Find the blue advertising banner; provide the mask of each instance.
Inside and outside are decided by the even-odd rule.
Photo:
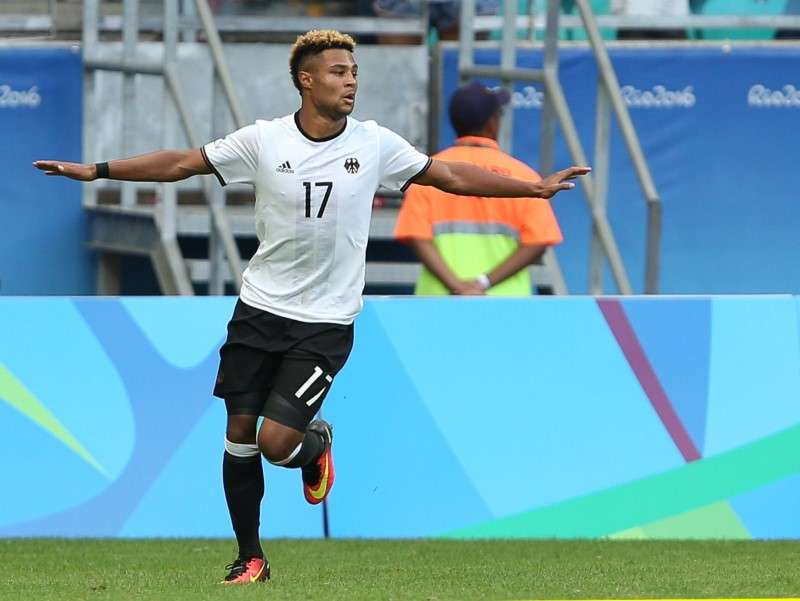
[[[32,161],[39,159],[81,160],[82,113],[82,64],[78,48],[0,47],[0,131],[2,135],[0,159],[4,171],[0,184],[0,294],[85,294],[94,292],[92,257],[86,246],[87,226],[81,203],[79,183],[61,178],[48,177],[32,167]]]
[[[335,428],[336,485],[328,501],[328,526],[333,537],[429,537],[800,538],[800,473],[800,347],[797,297],[777,295],[756,297],[679,297],[475,299],[370,298],[356,323],[356,343],[350,360],[334,381],[322,411]],[[222,401],[211,396],[220,347],[235,300],[229,297],[181,298],[0,298],[0,467],[5,485],[0,496],[0,537],[33,536],[125,537],[232,536],[221,480],[225,409]],[[265,464],[266,492],[261,523],[264,537],[322,537],[322,509],[304,502],[299,472]]]
[[[800,292],[800,196],[800,171],[797,167],[796,133],[800,124],[800,81],[797,70],[800,47],[727,46],[712,47],[648,48],[610,48],[610,55],[664,206],[660,291],[666,293],[757,293]],[[643,197],[626,149],[615,126],[612,137],[608,213],[635,291],[643,291],[646,214]],[[566,238],[557,253],[570,291],[579,294],[588,290],[590,219],[583,197],[577,193],[557,197],[553,205]],[[561,50],[560,79],[588,158],[593,157],[597,70],[593,58],[586,48]],[[538,165],[540,121],[543,93],[541,84],[518,84],[513,98],[514,114],[513,154],[536,169]],[[444,110],[441,116],[442,148],[455,139],[446,114],[447,101],[457,85],[457,50],[448,48],[443,57]],[[542,52],[532,49],[519,49],[518,66],[541,67]],[[499,64],[498,49],[478,49],[474,58],[477,64]],[[556,168],[572,164],[563,142],[558,139]],[[616,291],[608,277],[606,291]]]

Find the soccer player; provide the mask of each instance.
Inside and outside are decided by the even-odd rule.
[[[103,178],[136,181],[173,182],[197,175],[213,173],[221,183],[249,183],[255,188],[255,225],[260,244],[244,272],[241,293],[228,326],[213,394],[225,400],[227,419],[223,461],[224,490],[239,552],[223,583],[250,583],[269,579],[270,567],[259,541],[259,516],[264,487],[261,454],[273,465],[301,470],[304,495],[309,504],[321,503],[330,492],[335,476],[331,451],[332,429],[324,420],[314,420],[335,378],[347,359],[353,343],[353,320],[362,308],[366,249],[374,193],[379,185],[404,190],[412,181],[457,194],[500,197],[548,197],[575,186],[569,180],[589,172],[589,168],[571,167],[534,183],[496,175],[466,163],[448,163],[429,159],[393,132],[371,121],[362,122],[349,117],[355,105],[358,68],[353,56],[355,44],[350,36],[326,29],[299,36],[290,53],[290,75],[302,99],[298,112],[270,121],[260,120],[198,149],[157,151],[136,157],[95,164],[37,161],[33,165],[51,175],[87,181]],[[265,417],[257,432],[258,415]]]

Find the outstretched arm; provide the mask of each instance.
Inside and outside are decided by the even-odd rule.
[[[188,150],[162,150],[130,158],[110,161],[108,165],[108,178],[117,180],[161,182],[173,182],[185,179],[194,175],[209,174],[213,172],[204,159],[200,149],[190,149]],[[92,181],[98,178],[96,164],[86,164],[47,160],[40,160],[33,163],[35,167],[52,176],[62,176],[81,181]]]
[[[591,168],[574,166],[554,173],[538,182],[532,182],[499,175],[468,163],[460,162],[447,162],[434,159],[427,171],[414,181],[414,183],[432,186],[449,193],[460,195],[492,197],[527,197],[550,198],[560,191],[574,188],[574,183],[567,181],[589,173]]]

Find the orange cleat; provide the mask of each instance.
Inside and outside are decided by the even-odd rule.
[[[302,469],[304,495],[307,502],[313,505],[319,504],[325,500],[333,486],[335,478],[335,473],[331,449],[332,445],[332,426],[323,420],[314,420],[308,425],[307,430],[319,433],[325,441],[325,450],[316,462]]]
[[[268,560],[264,557],[253,557],[249,559],[238,558],[232,563],[226,566],[230,571],[220,584],[248,584],[258,582],[264,582],[270,578],[270,566]]]

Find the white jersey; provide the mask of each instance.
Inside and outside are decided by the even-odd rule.
[[[392,189],[403,189],[429,166],[430,158],[416,150],[400,136],[372,121],[361,122],[348,117],[344,128],[339,134],[323,139],[313,139],[303,132],[295,114],[269,121],[260,120],[201,148],[203,156],[222,184],[247,182],[255,187],[255,224],[260,245],[244,271],[241,298],[248,305],[288,318],[306,322],[351,323],[362,308],[362,293],[365,282],[365,260],[374,194],[379,184]]]

